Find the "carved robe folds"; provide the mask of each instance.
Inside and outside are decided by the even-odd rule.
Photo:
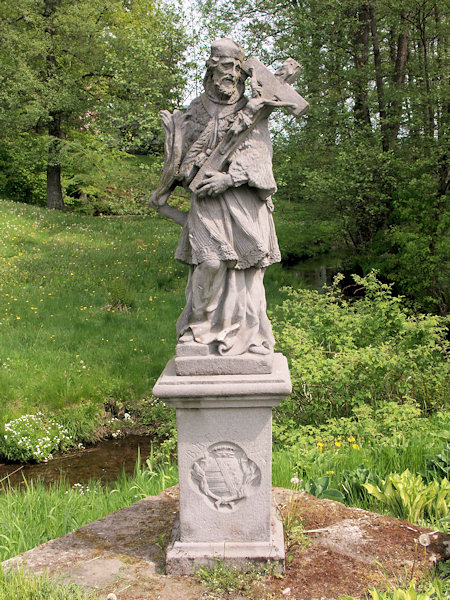
[[[281,260],[272,215],[273,206],[270,196],[277,190],[272,171],[272,151],[267,120],[260,122],[230,158],[228,169],[235,185],[218,196],[201,198],[192,194],[190,211],[176,253],[176,259],[191,265],[186,292],[186,305],[177,323],[177,332],[180,336],[190,328],[196,341],[204,344],[217,343],[219,354],[238,355],[257,348],[272,352],[274,343],[270,322],[267,317],[263,279],[265,267]],[[237,112],[245,106],[245,97],[232,105],[218,105],[204,95],[193,102],[184,116],[183,133],[184,155],[180,170],[187,185],[209,149],[214,148],[232,124]]]

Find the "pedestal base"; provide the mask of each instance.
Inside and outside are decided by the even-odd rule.
[[[220,560],[243,569],[272,566],[282,571],[284,564],[283,532],[281,524],[274,516],[271,496],[272,434],[272,408],[291,392],[291,387],[287,362],[281,354],[274,354],[272,372],[263,374],[217,374],[184,376],[176,374],[175,361],[170,361],[155,386],[152,393],[177,409],[178,463],[180,495],[179,532],[167,555],[167,573],[190,574],[201,565],[213,566],[214,560]]]
[[[216,348],[206,345],[193,342],[186,343],[178,343],[176,350],[176,356],[174,360],[176,375],[181,376],[235,375],[246,374],[270,374],[272,371],[274,355],[273,352],[266,354],[257,354],[249,352],[236,356],[220,355]]]
[[[183,542],[179,540],[180,534],[179,521],[175,524],[171,541],[166,556],[166,573],[172,575],[188,575],[192,574],[201,567],[211,568],[219,561],[230,567],[234,567],[242,571],[271,569],[276,573],[283,573],[285,564],[284,536],[282,523],[274,513],[271,519],[271,539],[267,542],[262,541],[248,542]]]

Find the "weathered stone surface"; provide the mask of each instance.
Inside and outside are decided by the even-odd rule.
[[[271,407],[248,408],[181,409],[177,409],[178,447],[178,461],[180,488],[180,542],[199,542],[223,544],[227,542],[270,542],[271,488]]]
[[[199,356],[185,355],[176,356],[174,360],[176,373],[180,376],[213,375],[263,374],[268,374],[272,372],[273,358],[273,353],[262,355],[248,353],[235,356],[222,356],[218,354],[212,354]],[[179,344],[177,347],[177,353],[179,347],[184,345]],[[196,345],[204,348],[203,344]]]
[[[163,372],[157,381],[153,389],[153,394],[167,403],[171,406],[179,408],[207,408],[220,407],[222,401],[226,401],[227,406],[248,407],[275,406],[292,391],[287,361],[280,353],[274,353],[272,372],[268,374],[252,375],[254,374],[193,376],[180,376],[176,374],[173,360],[168,362]]]
[[[174,527],[172,540],[166,555],[166,573],[172,575],[179,575],[194,574],[201,566],[212,568],[218,561],[232,568],[236,568],[242,571],[259,569],[264,570],[269,569],[277,573],[283,573],[285,561],[284,536],[283,527],[278,515],[273,510],[271,518],[271,531],[269,541],[237,542],[230,541],[214,542],[180,542],[180,534],[179,523]]]
[[[200,344],[195,342],[177,343],[176,350],[176,357],[188,357],[209,356],[212,347],[206,344]]]
[[[279,527],[271,524],[272,408],[277,405],[289,392],[291,387],[286,358],[278,353],[275,357],[273,372],[269,374],[188,376],[175,375],[172,363],[168,365],[153,390],[154,395],[164,399],[168,404],[177,408],[178,460],[180,491],[180,514],[179,539],[167,556],[171,571],[191,573],[195,561],[209,562],[218,552],[235,563],[277,562],[281,570],[284,563],[284,555],[275,534]],[[212,553],[207,557],[208,547]]]
[[[288,549],[289,561],[283,578],[267,577],[261,585],[261,596],[272,594],[276,597],[300,600],[331,600],[348,594],[364,600],[368,588],[403,581],[413,574],[418,579],[427,574],[432,563],[449,557],[450,536],[442,534],[430,535],[430,545],[425,549],[419,542],[419,537],[431,530],[389,517],[347,507],[339,503],[280,488],[274,488],[273,497],[281,512],[286,516],[298,515],[307,531],[320,529],[322,531],[305,534],[310,543],[306,547],[293,545]],[[147,498],[56,540],[51,541],[3,563],[3,568],[16,568],[22,566],[32,573],[40,574],[46,570],[53,579],[79,583],[88,590],[96,590],[102,600],[110,593],[115,593],[119,600],[200,600],[205,589],[192,578],[164,575],[165,545],[169,542],[172,529],[178,514],[178,488],[169,488],[156,497]],[[288,588],[292,591],[287,596],[280,593]],[[230,594],[230,600],[244,597]]]
[[[171,115],[167,110],[161,113],[165,131],[165,161],[159,186],[150,199],[151,206],[183,227],[175,258],[191,266],[186,291],[186,305],[177,323],[178,344],[175,362],[178,375],[237,373],[265,373],[271,371],[267,359],[246,358],[241,362],[235,356],[249,354],[263,355],[272,354],[275,341],[267,314],[263,280],[266,267],[281,260],[272,214],[273,206],[271,195],[277,190],[272,171],[272,148],[267,119],[274,109],[284,108],[297,117],[307,112],[308,104],[291,85],[300,72],[300,65],[292,59],[287,59],[276,73],[272,73],[255,57],[245,58],[243,49],[231,39],[223,38],[212,43],[204,80],[205,93],[193,100],[185,113],[177,110]],[[177,184],[192,192],[189,213],[185,214],[168,205],[167,200]],[[204,352],[207,345],[220,355],[231,360],[213,360]],[[245,81],[250,76],[252,98],[245,97]],[[191,356],[200,358],[197,363]]]

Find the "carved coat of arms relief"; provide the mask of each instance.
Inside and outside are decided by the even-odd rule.
[[[261,472],[259,468],[238,445],[231,442],[219,442],[209,446],[204,455],[193,463],[191,469],[191,478],[199,493],[216,509],[220,511],[229,511],[235,508],[236,503],[252,494],[261,483]]]

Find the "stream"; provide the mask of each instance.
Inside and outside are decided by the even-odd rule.
[[[56,456],[46,463],[30,464],[20,465],[16,463],[0,463],[0,480],[6,478],[0,485],[6,486],[8,481],[12,486],[24,485],[23,476],[28,481],[41,481],[47,484],[59,479],[62,473],[72,486],[76,483],[87,484],[90,479],[98,479],[105,483],[115,481],[123,469],[128,474],[132,474],[138,457],[138,449],[143,462],[150,455],[151,441],[150,436],[138,435],[129,435],[123,438],[104,440],[92,447],[75,451],[65,455]]]
[[[303,260],[291,266],[284,268],[289,272],[299,279],[304,286],[314,290],[321,291],[324,285],[331,285],[334,277],[338,272],[342,271],[342,264],[343,256],[338,253],[330,253],[320,257]]]

